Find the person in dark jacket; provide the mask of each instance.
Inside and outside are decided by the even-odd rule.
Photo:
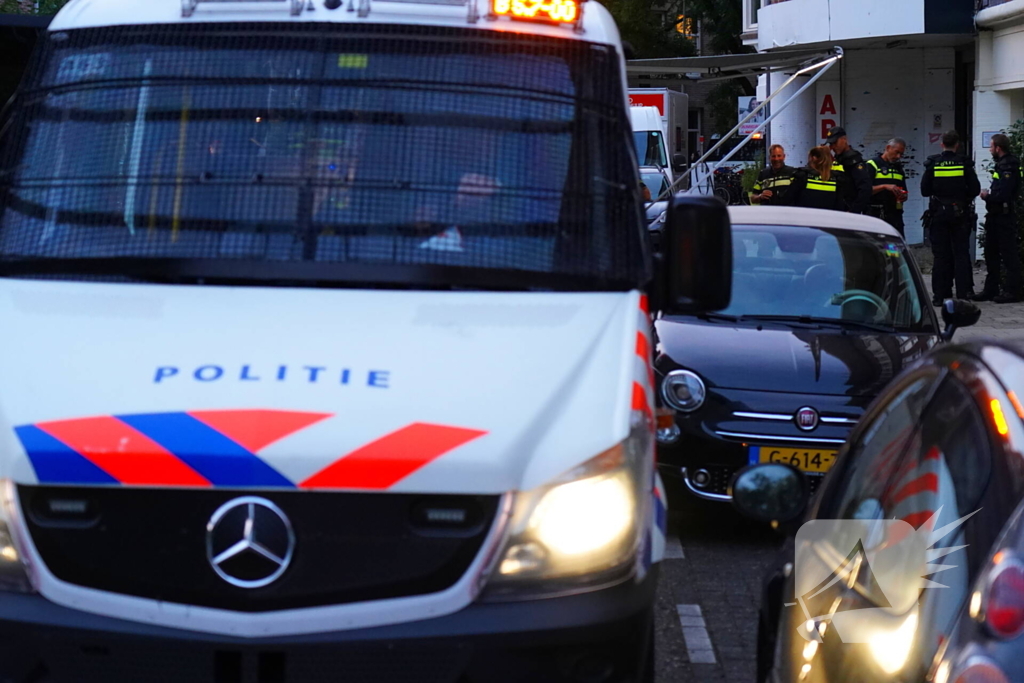
[[[1010,151],[1010,141],[1006,135],[998,134],[992,137],[990,151],[996,162],[990,189],[980,193],[987,206],[984,241],[984,247],[987,275],[983,291],[972,299],[976,301],[994,301],[998,303],[1013,303],[1021,300],[1021,261],[1019,253],[1015,202],[1021,181],[1021,169],[1019,160]],[[1006,267],[1007,281],[1003,294],[999,293],[1002,267]]]
[[[827,146],[813,147],[808,154],[808,166],[795,170],[793,181],[784,198],[785,205],[798,207],[834,210],[843,210],[837,181],[832,171],[833,161],[831,151]]]
[[[843,210],[853,213],[863,214],[868,210],[872,195],[872,174],[861,154],[850,146],[845,128],[835,127],[828,132],[827,143],[833,153],[835,160],[832,171],[838,184]]]
[[[785,150],[782,145],[774,144],[769,150],[769,165],[761,171],[751,194],[751,203],[765,205],[782,205],[784,197],[790,186],[796,169],[785,164],[786,158]]]
[[[901,236],[905,236],[903,205],[907,195],[907,188],[904,169],[900,161],[906,149],[906,142],[900,138],[893,138],[886,145],[884,152],[866,163],[873,174],[873,193],[869,210],[869,214],[887,222],[899,232]]]
[[[969,241],[972,228],[969,222],[971,204],[981,189],[972,160],[958,153],[959,134],[952,130],[942,134],[942,154],[930,156],[926,161],[921,183],[922,194],[930,199],[929,209],[930,217],[931,246],[934,260],[932,277],[933,305],[940,306],[945,299],[952,297],[955,280],[957,298],[968,299],[973,297],[973,271],[970,261],[970,248]]]

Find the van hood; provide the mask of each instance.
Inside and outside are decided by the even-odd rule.
[[[795,328],[777,324],[733,323],[703,321],[688,317],[670,317],[657,322],[658,353],[671,361],[659,360],[659,367],[664,371],[673,364],[698,372],[711,388],[840,396],[875,396],[910,363],[921,357],[940,340],[934,334],[862,334],[831,329]]]
[[[281,288],[97,284],[0,279],[0,317],[7,332],[0,344],[0,474],[17,482],[152,486],[300,487],[445,493],[495,493],[538,486],[620,442],[629,431],[640,293],[509,293],[316,290]]]

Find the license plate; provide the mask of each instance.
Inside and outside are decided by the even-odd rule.
[[[789,464],[804,472],[815,473],[826,473],[834,463],[837,451],[817,449],[769,447],[756,447],[751,447],[750,459],[751,463],[778,463]]]

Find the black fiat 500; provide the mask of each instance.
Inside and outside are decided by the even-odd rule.
[[[656,367],[660,403],[658,464],[670,488],[684,487],[700,498],[727,501],[732,475],[748,464],[767,462],[788,463],[811,475],[813,484],[832,466],[837,451],[868,405],[905,366],[951,335],[954,329],[941,330],[915,262],[902,238],[886,223],[869,217],[817,210],[776,207],[731,207],[734,267],[732,302],[728,308],[715,314],[663,316],[656,321]]]

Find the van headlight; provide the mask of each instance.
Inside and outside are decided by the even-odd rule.
[[[665,375],[661,387],[662,397],[666,405],[678,411],[687,413],[695,411],[703,405],[706,395],[706,387],[701,378],[694,372],[687,370],[674,370]]]
[[[626,440],[544,486],[517,494],[502,549],[487,582],[484,599],[523,598],[569,592],[605,585],[628,577],[634,569],[642,529],[650,507],[653,460],[652,441],[649,427],[638,424]]]
[[[17,549],[10,531],[9,521],[16,515],[16,501],[15,486],[13,482],[0,479],[0,591],[5,591],[27,593],[34,591],[27,572],[24,559]]]

